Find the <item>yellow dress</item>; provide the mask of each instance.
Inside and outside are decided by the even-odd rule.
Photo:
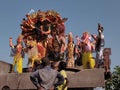
[[[94,68],[95,64],[95,60],[94,60],[91,52],[87,52],[86,57],[87,55],[87,63],[88,61],[91,69]]]
[[[19,53],[14,56],[13,67],[13,71],[18,73],[22,73],[22,67],[23,59],[21,54]]]
[[[88,68],[88,62],[89,64],[91,69],[94,68],[95,64],[95,60],[91,57],[93,57],[91,52],[84,52],[82,58],[82,60],[83,68],[86,69]]]
[[[86,57],[86,53],[85,51],[82,55],[82,64],[84,69],[88,68],[87,67],[87,61]]]
[[[66,80],[64,80],[64,83],[56,88],[59,90],[63,90],[63,88],[66,84]],[[65,70],[61,70],[60,73],[64,78],[67,78],[67,74],[66,74]],[[67,90],[67,88],[66,86],[64,90]]]

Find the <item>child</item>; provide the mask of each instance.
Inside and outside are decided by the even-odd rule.
[[[66,67],[66,63],[63,61],[62,60],[59,64],[58,69],[60,70],[58,70],[60,73],[64,78],[65,79],[63,84],[57,87],[58,90],[67,90],[68,81],[66,71],[65,73]]]

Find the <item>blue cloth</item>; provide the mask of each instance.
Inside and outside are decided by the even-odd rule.
[[[10,55],[12,57],[14,57],[16,53],[16,48],[11,48]],[[21,54],[24,59],[25,56],[25,52],[22,50]]]
[[[10,55],[10,56],[14,57],[12,56],[15,56],[16,52],[16,49],[15,48],[11,48]]]

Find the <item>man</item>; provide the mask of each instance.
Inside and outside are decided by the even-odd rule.
[[[64,78],[61,74],[57,73],[59,72],[51,68],[49,59],[47,58],[49,57],[44,57],[42,60],[42,62],[43,68],[38,70],[37,71],[32,73],[30,76],[30,78],[33,83],[37,88],[39,90],[53,90],[58,86],[62,84],[63,84],[64,80]],[[57,81],[55,80],[58,79]]]

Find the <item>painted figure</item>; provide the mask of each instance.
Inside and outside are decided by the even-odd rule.
[[[13,68],[12,66],[12,72],[21,73],[22,73],[23,63],[24,54],[23,47],[24,49],[22,42],[22,36],[20,35],[17,39],[17,44],[15,45],[13,45],[12,40],[12,38],[9,38],[9,44],[11,48],[11,57],[12,55],[14,57],[13,62],[13,66],[12,64]]]
[[[81,36],[83,46],[82,44],[82,64],[84,69],[90,68],[94,68],[95,64],[95,60],[93,58],[92,54],[92,50],[94,47],[94,46],[90,41],[91,38],[89,32],[84,32],[82,38]]]
[[[71,31],[68,36],[68,40],[67,51],[68,49],[67,58],[67,67],[70,68],[74,68],[75,63],[74,56],[74,50],[75,46],[73,42],[73,36]]]
[[[38,60],[38,51],[36,39],[35,41],[30,35],[28,38],[27,36],[27,41],[26,46],[27,44],[26,49],[26,51],[28,55],[28,61],[27,65],[29,68],[33,68],[34,64],[35,61]]]
[[[111,52],[111,48],[104,48],[103,53],[103,57],[104,65],[105,73],[111,72],[110,71],[111,59],[110,58]]]
[[[98,35],[96,39],[96,44],[95,48],[96,52],[96,66],[98,69],[103,62],[103,52],[105,44],[104,36],[103,32],[103,28],[99,23],[98,25]]]

